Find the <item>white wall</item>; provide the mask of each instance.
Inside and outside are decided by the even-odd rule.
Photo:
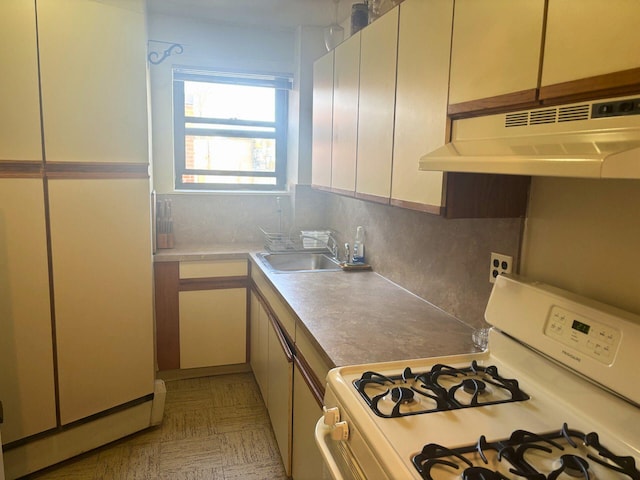
[[[290,74],[296,72],[295,45],[296,33],[292,30],[262,29],[257,27],[243,28],[220,24],[188,18],[151,14],[148,18],[149,51],[160,53],[170,45],[159,42],[181,43],[185,51],[179,55],[172,55],[159,65],[150,64],[150,72],[152,123],[153,184],[158,193],[168,193],[173,191],[173,142],[172,67],[181,66],[286,73]]]
[[[633,180],[595,180],[544,178],[533,178],[529,209],[524,235],[521,274],[572,291],[635,313],[640,315],[640,182]]]

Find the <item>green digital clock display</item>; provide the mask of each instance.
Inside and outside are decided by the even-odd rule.
[[[590,326],[577,320],[573,320],[572,327],[574,329],[585,334],[588,334],[590,330]]]

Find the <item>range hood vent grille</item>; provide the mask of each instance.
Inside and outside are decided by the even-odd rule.
[[[521,112],[506,114],[504,126],[507,128],[518,127],[524,127],[532,125],[550,124],[575,121],[586,120],[590,119],[590,104],[582,104],[568,106]]]
[[[509,128],[510,127],[527,126],[529,119],[529,112],[518,112],[516,113],[507,114],[505,118],[505,127]]]
[[[583,104],[583,105],[563,107],[559,109],[558,116],[558,122],[563,122],[585,120],[590,120],[590,104]]]

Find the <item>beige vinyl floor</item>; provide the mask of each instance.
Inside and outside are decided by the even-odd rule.
[[[40,480],[156,480],[285,480],[286,476],[266,409],[252,373],[242,373],[166,382],[167,394],[163,425],[149,429],[28,477]]]

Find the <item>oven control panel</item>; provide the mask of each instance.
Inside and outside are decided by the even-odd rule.
[[[596,360],[608,365],[612,364],[621,338],[620,331],[579,314],[570,311],[557,305],[553,305],[550,310],[545,329],[545,334],[563,343]]]

